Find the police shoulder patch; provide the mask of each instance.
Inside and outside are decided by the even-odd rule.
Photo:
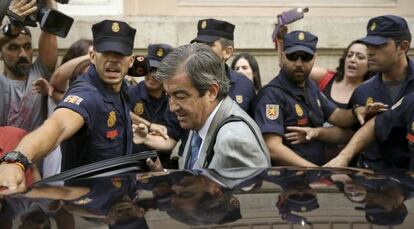
[[[279,105],[275,104],[266,104],[266,117],[271,120],[276,120],[279,116]]]
[[[80,105],[80,104],[83,100],[84,99],[76,95],[68,95],[64,100],[64,102],[71,103],[71,104]]]

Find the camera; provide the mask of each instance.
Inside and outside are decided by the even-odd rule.
[[[147,75],[149,73],[150,69],[149,59],[147,57],[138,55],[134,57],[133,67],[132,65],[131,69],[130,67],[127,74],[130,76],[138,77]]]
[[[279,36],[280,29],[284,26],[294,22],[298,20],[303,18],[305,13],[309,11],[309,9],[308,7],[300,8],[302,7],[299,7],[286,11],[283,12],[277,16],[277,23],[272,35],[272,40],[275,41]]]
[[[43,0],[37,0],[37,6],[38,10],[24,19],[10,11],[7,11],[7,15],[10,19],[11,23],[15,25],[36,27],[38,22],[41,29],[51,34],[64,38],[66,37],[73,23],[74,19],[54,9],[48,8]],[[63,4],[67,4],[70,0],[56,0],[56,2]],[[9,0],[7,6],[6,10],[10,4],[11,0]]]

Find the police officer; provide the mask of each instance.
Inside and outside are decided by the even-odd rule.
[[[234,47],[234,33],[235,25],[228,22],[214,19],[203,19],[198,22],[197,31],[198,29],[197,37],[192,40],[191,43],[197,42],[208,44],[224,63],[233,55]],[[233,70],[226,64],[225,66],[226,74],[230,81],[230,87],[229,96],[234,100],[247,112],[248,112],[255,96],[255,88],[251,81],[246,78],[243,78],[243,75]]]
[[[407,23],[405,19],[398,16],[390,15],[385,15],[370,19],[367,26],[367,36],[359,40],[367,44],[367,52],[368,56],[369,70],[378,73],[369,80],[365,82],[355,89],[348,105],[350,107],[365,105],[375,102],[381,102],[391,106],[404,96],[414,92],[414,63],[412,59],[407,56],[411,40],[411,34]],[[326,165],[331,167],[342,166],[347,166],[353,157],[362,151],[363,148],[356,149],[354,142],[363,139],[359,144],[366,144],[367,146],[360,158],[360,166],[376,169],[395,168],[408,168],[408,150],[405,138],[405,126],[389,129],[385,126],[387,138],[382,138],[380,142],[376,141],[369,145],[367,144],[368,138],[359,138],[359,135],[355,134],[349,145],[348,149],[343,151],[335,158]],[[383,126],[375,124],[380,133]],[[367,123],[373,127],[374,123]],[[380,124],[384,124],[381,120]]]
[[[352,114],[351,110],[347,110],[339,109],[321,93],[315,83],[307,78],[314,64],[316,53],[316,47],[318,39],[315,35],[304,31],[293,31],[285,36],[283,43],[284,51],[281,56],[282,60],[282,68],[278,76],[273,79],[269,84],[260,91],[257,97],[256,107],[254,111],[255,120],[261,129],[270,152],[273,163],[281,165],[311,166],[322,165],[324,161],[323,152],[323,143],[320,141],[315,141],[304,144],[293,144],[287,141],[283,138],[285,134],[287,126],[320,127],[326,121],[342,127],[350,126],[356,121]],[[365,108],[360,110],[362,113]]]
[[[147,57],[149,61],[150,69],[149,73],[145,76],[145,80],[140,82],[138,85],[130,87],[129,91],[132,107],[132,111],[137,115],[145,119],[150,122],[150,126],[154,123],[165,125],[166,124],[165,117],[165,113],[168,107],[168,98],[165,94],[163,88],[163,84],[155,79],[154,77],[162,59],[172,51],[173,47],[167,44],[150,44],[148,47],[148,53]],[[167,162],[169,161],[170,151],[159,154],[161,162],[165,168],[168,168]],[[134,145],[133,152],[135,153],[151,149],[142,143],[138,145]]]
[[[13,192],[18,187],[24,188],[24,171],[30,167],[32,162],[36,162],[46,155],[63,140],[69,138],[81,146],[74,152],[69,152],[78,156],[77,164],[82,165],[101,160],[132,153],[132,130],[129,112],[131,108],[127,95],[127,86],[123,79],[133,62],[132,52],[136,30],[124,22],[105,20],[92,26],[94,49],[90,54],[92,64],[89,68],[87,73],[78,78],[69,89],[65,97],[48,120],[40,127],[24,138],[14,151],[5,154],[0,160],[0,186],[4,186]]]

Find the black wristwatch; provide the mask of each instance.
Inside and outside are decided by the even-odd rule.
[[[24,170],[26,170],[32,166],[32,164],[25,155],[18,151],[12,151],[3,155],[0,159],[0,163],[19,163],[24,166]]]
[[[13,34],[12,25],[13,24],[7,23],[9,24],[5,24],[2,28],[3,34],[8,37],[12,39],[13,39],[19,36],[20,32],[16,34]]]

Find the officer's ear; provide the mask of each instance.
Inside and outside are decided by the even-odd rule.
[[[130,64],[129,62],[129,67],[130,69],[133,65],[135,57],[135,55],[131,55],[129,58]]]
[[[224,54],[223,56],[225,60],[227,60],[233,55],[234,49],[232,46],[228,46],[224,48]]]
[[[401,55],[406,55],[406,54],[408,51],[410,47],[410,43],[406,40],[401,41],[398,45],[399,46],[401,51],[400,54]]]
[[[97,64],[95,62],[96,51],[95,50],[91,50],[90,52],[89,50],[89,54],[88,52],[91,61],[93,64]]]

